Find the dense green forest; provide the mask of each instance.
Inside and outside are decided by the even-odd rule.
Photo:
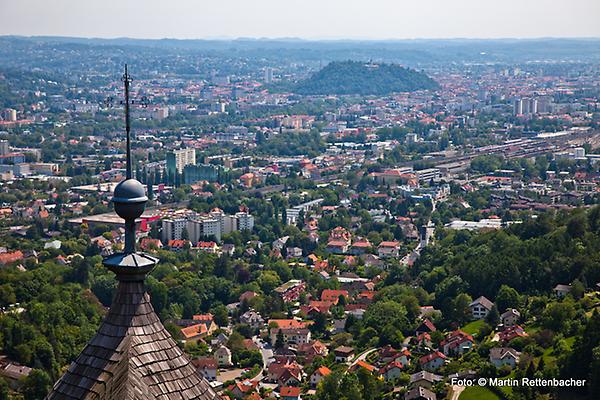
[[[295,92],[301,94],[332,95],[347,95],[351,94],[370,95],[383,95],[395,92],[410,92],[419,90],[436,89],[439,85],[424,73],[409,69],[393,64],[368,64],[352,61],[331,63],[308,79],[299,83],[295,88]]]

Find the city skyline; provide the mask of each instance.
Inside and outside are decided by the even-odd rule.
[[[578,0],[549,5],[540,0],[519,1],[508,0],[500,4],[486,4],[473,0],[459,0],[452,2],[436,0],[425,0],[416,4],[403,4],[386,0],[375,0],[367,3],[355,0],[319,2],[313,0],[283,3],[272,0],[245,2],[236,0],[210,5],[187,0],[177,0],[167,3],[157,0],[120,2],[112,0],[97,3],[60,0],[50,3],[37,0],[26,0],[18,2],[3,2],[0,6],[0,14],[7,15],[0,29],[0,35],[47,36],[114,38],[122,37],[155,39],[166,38],[190,39],[277,38],[298,38],[316,40],[354,39],[371,40],[480,38],[485,39],[565,37],[600,37],[600,25],[596,23],[600,12],[600,3],[592,0]]]

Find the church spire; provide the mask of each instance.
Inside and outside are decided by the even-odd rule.
[[[129,87],[130,79],[126,66],[123,80],[125,87],[125,117],[127,140],[127,178],[116,186],[112,200],[117,214],[125,220],[125,251],[106,257],[103,261],[104,265],[116,274],[119,285],[109,311],[98,331],[65,373],[56,383],[46,400],[211,400],[220,398],[179,348],[154,311],[144,285],[145,277],[159,261],[155,258],[135,250],[135,221],[143,214],[147,200],[142,184],[132,177],[129,110]]]

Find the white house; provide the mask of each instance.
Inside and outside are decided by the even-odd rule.
[[[494,303],[485,297],[481,296],[469,304],[473,319],[482,319],[486,317],[489,312],[492,308]]]
[[[232,365],[232,354],[230,350],[226,347],[225,346],[221,346],[216,350],[214,352],[214,358],[216,359],[217,363],[220,367],[228,367]]]
[[[492,348],[490,351],[490,362],[498,368],[508,364],[511,368],[515,367],[519,361],[521,353],[512,348],[499,347],[501,348]]]

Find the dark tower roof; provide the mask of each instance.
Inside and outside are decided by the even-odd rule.
[[[173,399],[188,400],[220,399],[219,397],[193,366],[161,323],[150,302],[150,298],[144,287],[144,278],[158,262],[154,257],[135,251],[135,220],[143,213],[147,199],[142,185],[131,176],[129,109],[129,77],[125,66],[125,105],[127,140],[127,178],[116,187],[113,199],[116,213],[125,220],[125,251],[105,258],[104,265],[116,274],[119,284],[109,312],[98,331],[67,371],[55,384],[47,400],[63,399],[110,400],[169,400]]]

